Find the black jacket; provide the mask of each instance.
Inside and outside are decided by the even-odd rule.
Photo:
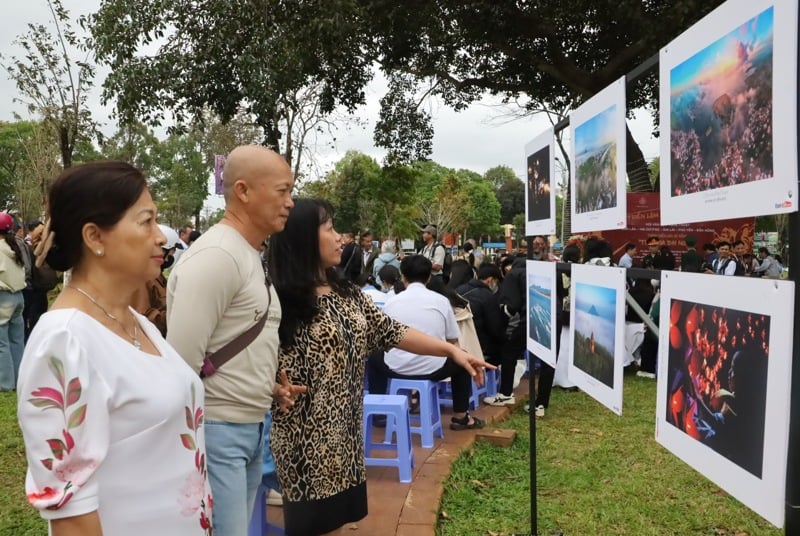
[[[526,292],[526,258],[521,256],[516,258],[513,262],[511,270],[505,276],[499,290],[499,298],[500,304],[506,314],[509,318],[518,313],[524,318],[527,309]]]
[[[456,292],[469,301],[473,316],[473,320],[484,356],[499,357],[505,334],[507,319],[501,310],[496,296],[486,284],[479,280],[474,279],[457,288]]]
[[[354,242],[353,242],[344,246],[341,257],[339,267],[341,269],[344,276],[351,281],[355,281],[356,277],[362,272],[363,256],[362,251],[360,246]]]

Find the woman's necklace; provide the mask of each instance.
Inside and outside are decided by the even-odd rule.
[[[82,294],[101,310],[105,315],[119,324],[123,331],[127,335],[132,339],[132,343],[136,349],[141,349],[141,344],[138,338],[137,322],[134,317],[134,321],[133,334],[129,333],[123,323],[119,319],[119,318],[109,312],[88,293],[79,287],[72,285],[67,285],[67,288],[70,288]]]

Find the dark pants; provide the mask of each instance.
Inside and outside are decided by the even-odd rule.
[[[24,340],[27,341],[31,332],[41,316],[47,311],[48,306],[47,295],[47,291],[38,289],[23,289],[24,302],[23,317],[25,329],[24,334]]]
[[[526,348],[525,332],[526,326],[525,322],[521,321],[519,325],[513,328],[511,332],[507,337],[500,352],[500,363],[501,367],[500,382],[500,393],[506,396],[511,396],[513,392],[515,371],[517,362],[522,356]]]
[[[549,407],[549,401],[554,378],[555,369],[542,361],[539,375],[534,406],[538,406]],[[556,328],[553,334],[556,338],[556,361],[560,352],[561,340],[562,322],[560,318],[556,321]]]
[[[656,369],[658,348],[658,338],[649,330],[647,330],[640,349],[641,361],[641,365],[640,369],[645,372],[651,373],[655,373]]]
[[[471,377],[466,370],[448,358],[443,366],[439,369],[430,374],[409,376],[396,373],[384,365],[390,377],[406,379],[414,379],[440,381],[450,378],[453,398],[453,409],[454,413],[463,413],[468,411],[472,386]]]
[[[389,370],[384,361],[384,357],[385,353],[383,349],[377,349],[367,355],[366,371],[368,386],[370,394],[387,394],[388,390]]]

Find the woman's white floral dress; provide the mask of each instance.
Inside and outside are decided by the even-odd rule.
[[[25,442],[28,464],[26,491],[29,501],[48,520],[83,514],[98,510],[104,533],[119,536],[168,534],[178,536],[211,535],[211,494],[206,478],[202,382],[144,317],[136,315],[141,330],[152,340],[161,355],[151,355],[135,348],[86,314],[74,309],[52,310],[41,317],[25,349],[18,385],[18,414]]]

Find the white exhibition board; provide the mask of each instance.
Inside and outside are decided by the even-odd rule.
[[[666,46],[660,51],[660,165],[661,225],[668,225],[791,212],[798,210],[797,165],[797,0],[728,0]]]
[[[555,202],[557,180],[555,176],[555,144],[554,129],[550,127],[525,146],[527,172],[525,206],[525,236],[542,235],[546,237],[555,234],[556,227]]]
[[[574,264],[571,268],[570,313],[570,328],[569,379],[590,396],[619,415],[622,413],[624,344],[625,268]]]
[[[556,315],[557,285],[561,282],[557,281],[556,262],[526,260],[528,326],[527,333],[527,350],[553,368],[556,368],[556,337],[560,335],[556,330]]]
[[[664,271],[662,277],[656,420],[656,440],[696,470],[776,526],[783,525],[789,418],[787,405],[790,398],[794,283],[790,281]]]
[[[627,219],[626,186],[626,122],[625,77],[618,80],[589,99],[570,114],[571,144],[573,161],[571,168],[571,228],[574,233],[626,228]]]

